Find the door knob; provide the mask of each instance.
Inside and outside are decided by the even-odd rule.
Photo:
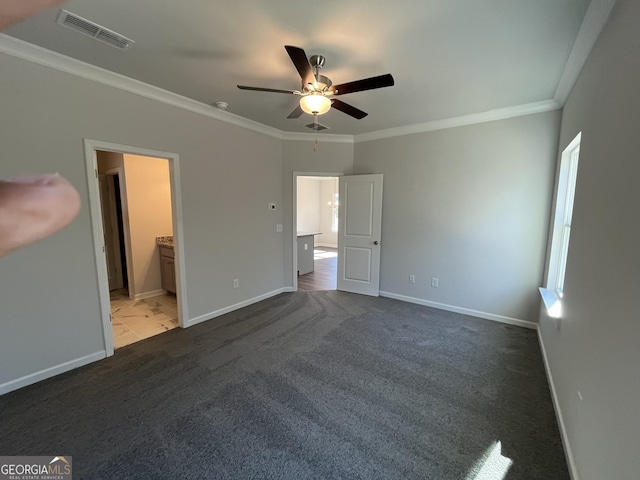
[[[373,241],[374,245],[378,245],[381,243],[378,241],[374,241],[374,243]]]

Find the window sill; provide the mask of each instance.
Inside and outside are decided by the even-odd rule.
[[[556,291],[541,287],[539,287],[540,294],[547,310],[548,315],[553,318],[560,318],[562,313],[562,306],[561,299]]]

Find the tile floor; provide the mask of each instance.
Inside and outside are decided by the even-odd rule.
[[[114,348],[119,348],[144,339],[170,330],[178,326],[177,302],[175,295],[169,294],[136,301],[130,299],[126,288],[110,292],[111,302],[112,323],[114,336]]]

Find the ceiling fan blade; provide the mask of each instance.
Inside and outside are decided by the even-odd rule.
[[[357,119],[361,119],[367,116],[367,113],[337,99],[332,99],[332,107],[340,111]]]
[[[287,118],[290,119],[298,118],[304,113],[299,104],[288,116]]]
[[[286,45],[285,48],[298,72],[302,80],[302,85],[304,86],[315,83],[315,78],[306,54],[302,48]]]
[[[333,86],[331,89],[333,95],[342,95],[362,91],[392,86],[394,85],[394,80],[391,74],[386,74],[380,76],[364,79]]]
[[[237,85],[238,88],[244,90],[258,91],[267,92],[280,93],[291,94],[295,94],[296,92],[292,90],[288,90],[274,89],[268,88],[254,87],[241,85]]]

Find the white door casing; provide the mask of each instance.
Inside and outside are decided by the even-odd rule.
[[[110,356],[114,354],[113,332],[111,321],[110,297],[109,293],[103,230],[96,151],[98,150],[169,159],[169,164],[171,192],[175,258],[176,292],[179,325],[183,328],[189,326],[189,317],[187,305],[185,301],[187,297],[185,276],[182,270],[185,260],[183,244],[182,205],[179,154],[95,140],[85,138],[84,143],[86,170],[94,248],[95,262],[100,301],[100,309],[105,345],[105,356]]]
[[[340,178],[339,195],[338,261],[338,267],[337,290],[373,296],[379,296],[380,249],[382,210],[382,196],[383,178],[382,174],[344,176]]]

